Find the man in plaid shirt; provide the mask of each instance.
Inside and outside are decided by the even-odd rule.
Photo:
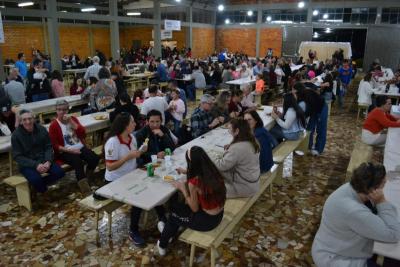
[[[208,94],[204,94],[201,98],[199,107],[195,109],[191,117],[191,125],[192,135],[194,139],[205,133],[209,131],[219,125],[224,119],[221,117],[213,118],[210,112],[212,105],[213,105],[214,97]]]

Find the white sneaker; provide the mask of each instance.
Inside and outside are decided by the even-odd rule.
[[[318,151],[313,149],[312,151],[311,149],[311,154],[314,156],[319,156],[320,155]]]
[[[158,239],[157,244],[158,251],[160,256],[165,256],[166,254],[166,249],[161,248],[159,245],[160,241]]]
[[[161,234],[162,233],[165,227],[165,223],[163,221],[159,221],[157,225],[158,230]]]

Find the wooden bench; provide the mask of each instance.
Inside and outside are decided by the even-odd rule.
[[[190,258],[189,267],[193,266],[194,256],[196,247],[200,247],[204,249],[210,249],[211,267],[215,267],[216,249],[233,229],[238,225],[241,219],[247,212],[250,208],[264,192],[267,187],[271,185],[276,176],[278,166],[275,165],[272,169],[272,171],[264,174],[260,177],[260,189],[252,198],[245,198],[227,199],[224,208],[224,215],[222,220],[218,227],[217,227],[211,231],[205,232],[201,232],[189,229],[187,229],[180,235],[179,240],[191,245]]]
[[[275,183],[278,184],[282,184],[283,180],[282,181],[283,169],[283,163],[286,158],[293,152],[297,150],[303,151],[304,153],[308,150],[308,146],[310,133],[309,131],[305,131],[307,132],[301,136],[298,140],[288,140],[281,143],[276,147],[274,148],[273,153],[273,160],[274,162],[279,164],[279,168],[277,172],[277,178],[275,179]]]
[[[94,199],[92,195],[89,196],[79,201],[79,205],[92,211],[95,213],[95,218],[96,236],[97,242],[99,239],[99,230],[98,232],[99,224],[98,225],[99,218],[99,214],[104,211],[107,213],[108,217],[108,235],[111,236],[112,218],[112,212],[122,206],[124,203],[112,200],[113,199],[99,200]]]
[[[26,208],[30,211],[32,210],[31,193],[30,186],[28,181],[24,176],[20,175],[13,175],[3,180],[5,184],[9,185],[16,188],[16,192],[19,206],[22,206]],[[98,155],[102,155],[102,146],[98,146],[92,150]],[[73,168],[67,164],[63,164],[61,167],[65,172],[69,171]],[[42,177],[45,177],[49,174],[43,174]]]
[[[357,140],[354,145],[353,151],[352,151],[350,160],[347,168],[346,177],[346,181],[350,180],[354,169],[355,169],[362,164],[362,163],[371,161],[373,154],[373,147],[364,143],[360,140]]]

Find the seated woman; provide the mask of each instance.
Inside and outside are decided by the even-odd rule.
[[[275,106],[271,114],[272,117],[276,122],[275,126],[271,129],[270,133],[275,138],[274,143],[279,143],[283,141],[283,139],[292,140],[298,140],[305,127],[305,118],[303,110],[299,106],[295,97],[290,93],[284,95],[283,104],[283,114],[278,111]]]
[[[126,112],[132,115],[136,123],[137,123],[139,122],[140,112],[138,108],[135,104],[133,104],[130,97],[127,93],[124,93],[120,95],[119,100],[120,104],[116,107],[114,111],[110,112],[110,122],[112,123],[115,119],[117,115],[123,112]],[[136,130],[138,130],[138,123],[137,125],[135,129]]]
[[[217,96],[216,101],[211,109],[210,114],[211,114],[213,118],[218,118],[220,119],[220,123],[223,124],[227,122],[230,118],[229,109],[229,105],[231,97],[231,95],[229,91],[223,91]]]
[[[390,113],[392,105],[391,99],[384,95],[379,95],[376,99],[376,107],[368,115],[366,120],[364,121],[361,138],[364,143],[370,145],[375,145],[377,146],[384,145],[386,141],[387,134],[382,131],[389,127],[400,127],[400,118],[392,115]]]
[[[76,77],[75,76],[73,83],[70,88],[70,95],[78,95],[83,93],[84,89],[82,85],[82,78]]]
[[[371,73],[367,73],[364,77],[360,82],[358,90],[358,104],[361,105],[368,106],[372,105],[372,97],[371,99],[372,94],[373,94],[378,92],[382,90],[379,87],[375,89],[373,88],[371,83],[372,75]]]
[[[117,115],[111,126],[104,148],[105,158],[106,163],[105,182],[108,183],[112,182],[133,171],[137,168],[137,160],[143,153],[147,151],[147,145],[143,144],[138,150],[135,136],[131,133],[134,131],[136,124],[132,116],[128,113],[122,113]],[[136,212],[138,208],[132,206],[131,213],[131,221],[129,237],[136,246],[144,246],[145,242],[138,230],[139,215],[138,217]],[[159,206],[155,208],[161,220],[166,221],[163,206]],[[95,193],[94,196],[95,199],[103,199]]]
[[[260,165],[259,158],[260,152],[260,148],[247,122],[242,119],[232,119],[229,125],[229,132],[233,137],[232,142],[226,146],[225,151],[222,158],[217,160],[215,164],[224,177],[227,190],[227,197],[230,198],[251,197],[258,191],[259,187]]]
[[[244,116],[244,120],[247,121],[257,140],[260,145],[260,158],[259,156],[260,164],[260,170],[262,174],[270,170],[274,163],[273,158],[272,150],[277,145],[273,143],[273,138],[266,128],[264,128],[263,121],[255,110],[250,110],[245,112]]]
[[[373,245],[374,241],[393,243],[400,241],[400,224],[395,206],[386,201],[383,190],[386,180],[386,172],[384,166],[370,163],[362,163],[358,168],[354,170],[350,183],[346,183],[340,187],[330,195],[325,203],[322,213],[322,217],[320,226],[315,236],[312,248],[312,256],[316,266],[321,267],[331,266],[334,267],[343,267],[362,266],[368,267],[379,266],[370,259],[373,255]]]
[[[170,239],[176,235],[180,226],[186,227],[198,231],[210,231],[219,225],[223,217],[223,212],[226,196],[226,190],[223,177],[206,153],[201,147],[194,146],[186,152],[187,170],[179,168],[177,172],[187,174],[187,187],[184,182],[178,181],[173,181],[172,184],[183,194],[186,203],[177,203],[177,201],[171,201],[172,206],[171,213],[167,222],[162,230],[160,239],[157,243],[159,254],[163,256],[166,254],[166,248]]]
[[[244,108],[241,103],[241,101],[243,97],[243,91],[239,89],[237,89],[232,92],[232,93],[230,102],[228,107],[228,111],[231,117],[236,118],[242,116],[245,109]]]
[[[52,74],[51,89],[52,87],[52,96],[55,98],[63,97],[65,94],[64,84],[61,72],[57,70],[54,70]]]
[[[88,107],[82,110],[82,115],[88,114],[92,113],[97,112],[96,103],[96,101],[95,96],[96,98],[95,90],[96,84],[98,81],[99,80],[95,77],[90,77],[89,80],[89,84],[87,88],[84,91],[81,96],[82,99],[87,99],[88,101]]]

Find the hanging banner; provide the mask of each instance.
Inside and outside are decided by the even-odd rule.
[[[177,20],[165,20],[164,23],[164,28],[165,30],[176,31],[180,31],[181,29],[181,21]]]
[[[1,12],[0,13],[0,43],[4,43],[5,41],[3,27]]]

